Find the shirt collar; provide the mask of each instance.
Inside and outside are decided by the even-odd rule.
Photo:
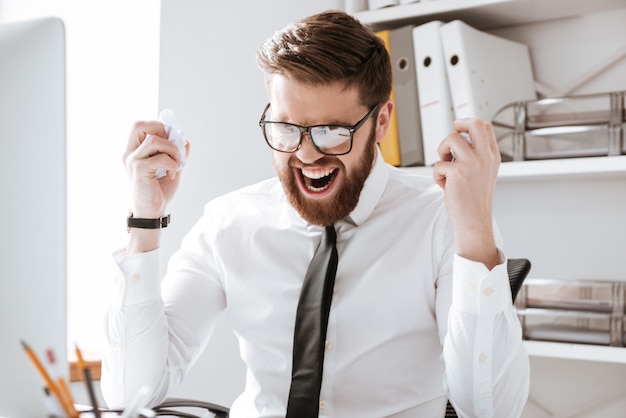
[[[386,164],[380,151],[377,146],[377,153],[376,160],[361,192],[357,205],[345,221],[352,222],[355,226],[358,226],[367,220],[373,211],[381,197],[386,187],[388,181],[389,175]]]

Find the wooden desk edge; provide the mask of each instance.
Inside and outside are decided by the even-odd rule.
[[[70,382],[84,381],[84,377],[78,365],[78,361],[69,361],[69,378]],[[87,367],[91,372],[92,380],[100,380],[101,374],[101,360],[84,360]]]

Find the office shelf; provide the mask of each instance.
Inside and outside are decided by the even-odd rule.
[[[534,341],[525,340],[524,344],[527,351],[530,356],[539,357],[546,357],[564,359],[590,361],[626,364],[626,348],[622,347],[615,347],[591,345],[553,342]]]
[[[420,2],[360,12],[354,14],[361,22],[371,25],[374,29],[393,28],[408,24],[419,24],[435,19],[447,21],[453,19],[460,19],[471,25],[480,29],[488,29],[576,16],[594,12],[607,11],[624,7],[624,0],[605,0],[583,1],[559,0],[438,0],[427,2]]]
[[[554,159],[513,162],[504,162],[501,164],[498,176],[499,181],[510,181],[532,179],[538,179],[562,177],[566,178],[615,177],[626,177],[626,155],[618,156],[575,158]],[[433,167],[405,167],[404,170],[432,177]]]

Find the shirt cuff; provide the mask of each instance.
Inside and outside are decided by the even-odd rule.
[[[160,297],[160,253],[159,248],[148,252],[126,255],[124,248],[113,253],[116,268],[115,281],[114,301],[119,307],[129,305],[140,304]]]
[[[453,290],[452,305],[457,311],[480,316],[492,316],[502,312],[512,304],[512,298],[505,257],[502,252],[499,252],[501,262],[490,271],[483,263],[472,261],[455,254],[453,265]]]

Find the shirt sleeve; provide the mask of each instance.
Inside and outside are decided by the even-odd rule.
[[[158,399],[167,388],[164,373],[164,367],[167,357],[167,324],[164,314],[164,307],[160,295],[159,250],[140,254],[124,255],[125,250],[114,252],[114,285],[112,297],[112,303],[105,316],[105,331],[106,343],[103,350],[101,385],[103,396],[109,407],[122,408],[145,386],[149,388],[153,399]]]
[[[521,415],[528,396],[529,384],[529,364],[528,357],[522,342],[521,327],[513,306],[505,258],[500,252],[500,263],[490,271],[482,264],[454,255],[453,264],[452,301],[447,321],[448,328],[444,342],[444,358],[446,365],[446,374],[450,400],[459,415],[463,417],[517,417]]]
[[[160,250],[139,254],[125,255],[123,251],[114,252],[115,272],[113,301],[105,316],[105,342],[103,354],[101,386],[104,399],[109,407],[122,407],[132,400],[145,387],[149,390],[148,406],[153,406],[164,400],[170,390],[179,384],[205,347],[225,306],[225,297],[221,283],[210,262],[206,245],[201,245],[201,233],[196,229],[185,238],[182,246],[169,261],[168,271],[162,281],[159,269]]]

